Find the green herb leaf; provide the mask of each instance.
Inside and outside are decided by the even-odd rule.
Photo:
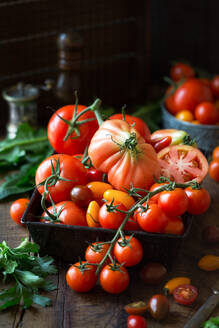
[[[35,293],[32,297],[33,304],[34,303],[40,305],[43,307],[50,306],[51,304],[51,300],[49,298],[36,294]]]

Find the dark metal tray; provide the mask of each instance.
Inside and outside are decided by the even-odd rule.
[[[84,252],[88,245],[88,242],[93,242],[97,240],[102,241],[111,240],[115,233],[115,231],[110,229],[75,226],[60,224],[47,223],[39,222],[39,217],[42,213],[42,210],[40,202],[41,196],[36,188],[33,193],[28,206],[23,216],[22,221],[27,227],[34,242],[40,245],[40,251],[41,255],[47,254],[59,260],[70,263],[77,261],[79,257],[83,260]],[[135,237],[139,239],[143,245],[144,253],[143,261],[157,261],[170,268],[174,259],[175,259],[181,245],[188,235],[191,227],[193,216],[186,214],[183,217],[185,227],[185,231],[183,235],[177,235],[149,233],[142,231],[134,231]],[[126,233],[130,234],[133,233],[129,231]]]

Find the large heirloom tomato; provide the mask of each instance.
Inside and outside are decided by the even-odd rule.
[[[122,120],[106,120],[96,132],[91,141],[88,151],[89,156],[94,166],[98,169],[108,174],[108,180],[116,189],[120,190],[129,189],[132,183],[134,187],[147,189],[154,182],[154,177],[159,177],[160,169],[156,153],[152,146],[146,143],[137,130],[131,126],[126,122]]]
[[[208,172],[208,164],[207,160],[203,154],[198,149],[191,146],[183,145],[178,145],[174,146],[170,146],[165,148],[158,153],[158,157],[161,170],[161,175],[162,175],[173,180],[177,183],[182,183],[193,180],[197,181],[199,184],[204,179]]]
[[[37,169],[36,173],[35,178],[36,185],[41,195],[44,191],[44,187],[43,182],[52,175],[53,175],[54,179],[49,182],[48,189],[50,194],[52,198],[55,203],[66,200],[70,200],[70,192],[72,188],[76,185],[82,185],[86,184],[87,180],[86,174],[86,170],[81,162],[69,155],[63,154],[56,154],[47,158],[41,163]],[[56,171],[56,174],[53,174],[52,169]],[[55,178],[60,175],[61,179]]]
[[[98,128],[98,124],[95,115],[91,110],[81,115],[72,125],[72,130],[69,136],[66,135],[70,130],[70,126],[66,122],[61,119],[62,118],[67,121],[71,122],[74,115],[75,105],[67,105],[57,110],[52,116],[49,121],[47,129],[48,138],[50,143],[54,149],[58,153],[62,153],[71,155],[79,153],[83,153],[87,145],[95,132]],[[77,107],[77,114],[80,114],[87,106],[79,105]],[[89,120],[87,122],[81,123],[85,120]],[[78,129],[78,134],[76,133]]]

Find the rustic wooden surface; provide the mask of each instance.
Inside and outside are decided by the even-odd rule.
[[[143,300],[147,301],[151,295],[161,292],[163,284],[156,287],[145,286],[140,280],[137,272],[132,276],[131,283],[127,291],[121,295],[117,296],[107,294],[97,285],[92,292],[85,294],[78,294],[69,289],[65,281],[66,266],[59,264],[59,271],[58,275],[53,277],[53,281],[57,283],[58,289],[49,294],[53,302],[53,306],[46,308],[36,307],[23,311],[18,308],[7,310],[0,314],[0,327],[3,328],[69,328],[87,327],[92,328],[121,328],[126,327],[127,316],[123,309],[124,305],[133,301]],[[167,319],[160,323],[155,321],[147,314],[148,328],[173,327],[182,328],[186,323],[204,302],[211,293],[211,288],[219,288],[219,278],[218,271],[214,272],[205,272],[200,270],[197,266],[197,262],[204,254],[212,254],[219,255],[219,245],[209,246],[204,244],[201,240],[201,232],[205,224],[218,224],[219,202],[219,185],[207,178],[204,185],[209,190],[212,197],[212,203],[209,211],[205,214],[195,218],[190,235],[181,248],[178,256],[175,260],[172,270],[169,271],[165,281],[172,277],[184,275],[191,277],[192,283],[199,288],[199,295],[197,300],[193,306],[188,307],[176,304],[170,296],[170,313]],[[22,237],[28,235],[26,228],[18,226],[9,218],[9,207],[13,201],[8,201],[0,203],[0,240],[5,240],[12,246],[16,246]],[[219,316],[219,305],[212,314],[212,316]]]

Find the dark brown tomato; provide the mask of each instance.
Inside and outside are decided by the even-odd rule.
[[[156,294],[151,297],[148,303],[148,309],[152,317],[156,320],[162,320],[167,317],[167,316],[169,312],[169,301],[166,296],[165,296],[161,294]]]
[[[73,187],[70,193],[70,196],[71,200],[79,206],[82,207],[87,207],[91,200],[92,201],[94,198],[93,192],[86,186],[84,185],[78,185],[74,187]]]
[[[140,272],[140,277],[144,283],[151,285],[156,285],[162,282],[167,272],[167,269],[162,264],[154,262],[150,262],[150,263],[145,264],[142,268]]]

